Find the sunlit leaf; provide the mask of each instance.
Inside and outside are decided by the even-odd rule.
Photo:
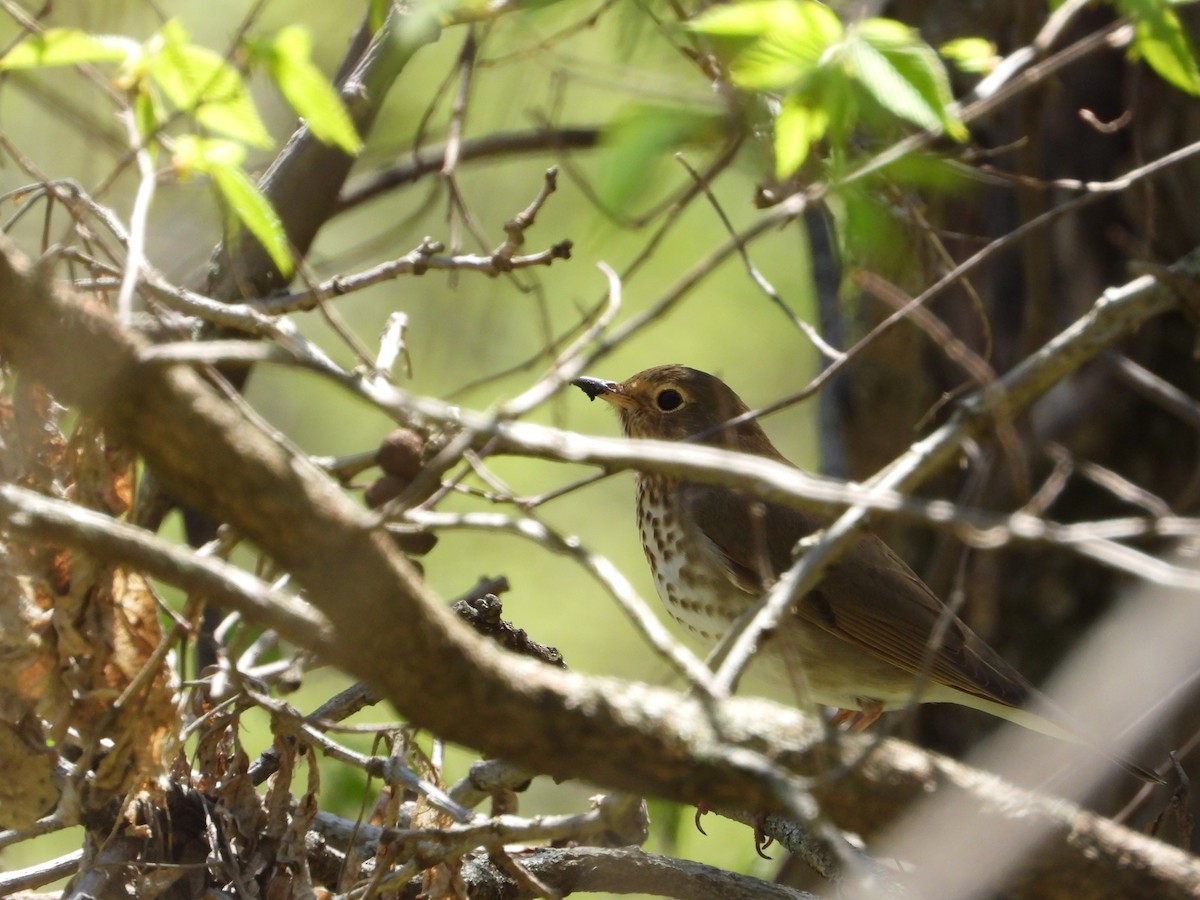
[[[254,236],[264,248],[282,275],[287,276],[292,272],[293,264],[285,230],[274,208],[240,166],[215,163],[210,166],[209,173],[222,196],[235,216]]]
[[[0,60],[0,70],[7,70],[70,65],[88,62],[124,62],[138,55],[141,49],[137,42],[121,36],[90,34],[81,30],[56,28],[30,35],[10,49]]]
[[[147,74],[176,108],[193,116],[205,127],[253,146],[270,147],[273,142],[237,70],[226,60],[214,51],[189,43],[186,31],[177,22],[168,22],[148,49]]]
[[[731,76],[738,86],[754,90],[771,90],[785,88],[798,83],[817,66],[828,49],[843,37],[842,25],[833,12],[821,4],[807,0],[764,0],[757,2],[716,7],[693,21],[689,27],[708,35],[729,38],[754,38],[735,54],[730,66]]]
[[[991,72],[1000,60],[995,43],[980,37],[966,37],[949,41],[937,48],[940,55],[954,64],[960,71],[971,74],[986,74]]]
[[[152,96],[149,92],[144,90],[138,92],[134,97],[132,107],[138,133],[152,160],[157,158],[158,144],[153,138],[160,126],[161,121]]]
[[[967,135],[966,128],[950,108],[953,99],[946,70],[937,54],[909,27],[893,20],[871,19],[860,24],[854,31],[844,50],[845,55],[862,87],[882,106],[897,116],[924,128],[944,131],[956,140],[963,140]]]
[[[1169,83],[1189,94],[1200,96],[1200,69],[1194,44],[1175,13],[1161,0],[1123,0],[1118,6],[1135,20],[1135,38],[1133,48],[1157,74]]]
[[[814,33],[814,39],[826,43],[836,40],[842,32],[841,23],[829,8],[812,0],[755,0],[750,2],[714,6],[690,22],[688,27],[692,30],[711,35],[730,36],[759,37],[782,31],[794,34],[810,31]]]
[[[775,152],[776,176],[782,179],[788,177],[800,167],[808,156],[812,144],[824,137],[829,125],[828,113],[824,108],[811,106],[794,97],[785,98],[775,122],[774,148]]]
[[[353,123],[340,96],[326,77],[311,61],[311,36],[307,29],[297,26],[289,26],[280,30],[271,41],[254,44],[256,55],[266,66],[281,93],[318,139],[325,143],[338,146],[351,155],[357,155],[362,145]]]
[[[241,166],[245,159],[246,151],[244,146],[235,141],[220,139],[203,138],[192,135],[185,135],[176,139],[172,145],[173,154],[172,161],[174,170],[185,179],[194,173],[209,174],[213,165],[224,165]]]
[[[202,138],[187,135],[175,141],[175,170],[185,177],[193,173],[208,174],[236,221],[249,230],[262,245],[280,272],[286,276],[291,274],[293,265],[286,234],[281,221],[270,203],[240,166],[245,158],[245,147],[234,141]]]

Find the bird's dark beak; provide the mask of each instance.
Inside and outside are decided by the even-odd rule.
[[[581,377],[574,380],[572,384],[580,389],[593,401],[598,397],[617,393],[618,383],[596,378],[588,377]]]

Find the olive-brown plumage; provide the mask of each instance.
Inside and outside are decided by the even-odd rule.
[[[949,702],[969,706],[1068,741],[1090,744],[1055,706],[945,607],[912,570],[877,537],[867,532],[796,606],[759,654],[777,677],[789,679],[807,700],[840,709],[834,720],[866,728],[884,711],[904,707],[912,701],[918,675],[926,676],[920,702]],[[798,541],[825,525],[820,517],[753,497],[745,492],[651,473],[639,473],[637,486],[638,526],[660,597],[672,618],[703,640],[714,642],[791,566]],[[627,437],[697,442],[786,462],[755,420],[726,425],[748,408],[718,377],[680,365],[650,368],[620,383],[585,377],[574,382],[593,399],[602,398],[615,408]],[[1116,758],[1121,766],[1146,781],[1162,780],[1136,764]],[[935,625],[949,617],[937,650],[930,652]]]

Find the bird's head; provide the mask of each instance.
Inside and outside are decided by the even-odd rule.
[[[596,378],[580,378],[572,382],[594,400],[598,398],[609,403],[617,411],[624,434],[631,438],[689,441],[776,458],[781,458],[757,422],[750,420],[726,427],[720,427],[749,410],[746,404],[720,379],[702,371],[680,365],[665,365],[645,370],[620,383]]]

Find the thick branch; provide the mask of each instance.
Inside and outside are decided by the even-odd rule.
[[[301,258],[306,255],[318,231],[335,212],[339,195],[355,159],[337,147],[318,140],[305,125],[298,129],[262,179],[260,187],[284,225],[290,243]],[[437,40],[441,30],[431,14],[393,9],[342,86],[341,94],[359,135],[368,135],[393,83],[417,49]],[[260,243],[245,228],[233,237],[233,245],[221,244],[214,258],[205,294],[224,299],[258,298],[285,286],[283,278]]]
[[[387,695],[404,715],[442,736],[560,777],[580,777],[636,792],[782,810],[787,806],[776,794],[777,776],[765,777],[763,765],[729,761],[731,747],[809,746],[817,735],[814,725],[796,712],[741,700],[723,706],[717,714],[671,691],[558,671],[536,662],[507,655],[463,625],[430,592],[375,519],[317,467],[255,428],[189,367],[143,363],[144,343],[120,332],[105,311],[35,280],[27,264],[5,240],[0,245],[0,349],[23,373],[48,383],[58,396],[97,415],[114,436],[137,447],[178,499],[234,526],[289,571],[329,622],[327,659]],[[293,620],[271,622],[286,639],[304,647],[311,639]]]

